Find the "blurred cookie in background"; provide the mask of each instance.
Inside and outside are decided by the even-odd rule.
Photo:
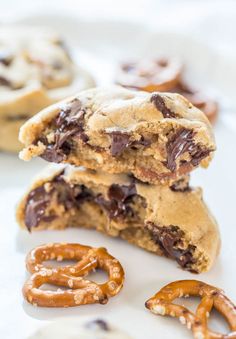
[[[98,319],[87,321],[82,321],[79,319],[72,320],[67,320],[55,321],[45,326],[40,329],[34,334],[27,339],[50,339],[54,338],[61,339],[132,339],[129,335],[115,328],[102,319]]]
[[[213,99],[201,91],[189,85],[183,79],[184,75],[184,65],[176,59],[172,58],[156,58],[158,59],[141,60],[130,62],[120,64],[116,77],[115,82],[123,87],[127,88],[152,92],[156,91],[165,92],[173,92],[178,93],[184,96],[195,106],[204,112],[212,124],[216,122],[218,114],[218,103]]]
[[[90,74],[75,63],[70,56],[60,36],[52,30],[40,27],[12,25],[14,26],[1,26],[0,31],[0,150],[15,152],[19,151],[21,147],[18,137],[19,128],[24,122],[40,110],[49,105],[73,94],[78,91],[94,86],[94,81]]]

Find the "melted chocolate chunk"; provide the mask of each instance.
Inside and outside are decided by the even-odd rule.
[[[41,156],[41,157],[50,162],[54,162],[58,163],[63,161],[66,159],[72,148],[72,140],[70,139],[72,136],[76,136],[80,138],[83,142],[87,142],[88,138],[84,131],[84,126],[83,128],[85,111],[82,107],[81,103],[78,99],[74,99],[67,107],[62,109],[57,117],[54,121],[55,127],[56,125],[55,139],[54,143],[48,145],[47,138],[42,138],[40,139],[47,147],[45,151]]]
[[[117,218],[121,217],[132,216],[133,214],[132,208],[129,205],[132,200],[132,197],[137,194],[135,184],[133,183],[128,186],[115,184],[111,185],[108,191],[108,196],[109,200],[105,200],[103,196],[99,195],[95,198],[95,202],[102,206],[108,213],[110,218]]]
[[[130,140],[130,135],[127,133],[117,132],[113,132],[109,134],[111,137],[111,155],[114,157],[118,156],[132,143]]]
[[[179,156],[188,151],[191,157],[190,163],[194,166],[198,166],[201,160],[209,155],[211,151],[203,148],[199,145],[194,143],[193,137],[195,133],[191,130],[183,128],[180,128],[176,133],[171,136],[166,145],[167,157],[166,167],[171,171],[175,171],[176,167],[176,161]]]
[[[191,157],[192,155],[191,164],[194,166],[198,166],[202,159],[203,159],[209,155],[211,151],[212,150],[203,149],[199,146],[196,146],[195,150],[194,151],[190,151]]]
[[[164,118],[176,118],[177,116],[177,114],[169,109],[166,105],[163,98],[158,94],[156,93],[154,93],[151,97],[150,101],[154,103],[155,107],[163,114]]]
[[[32,190],[28,196],[27,201],[25,212],[25,223],[29,231],[30,231],[32,227],[34,227],[38,226],[39,222],[43,220],[45,220],[45,215],[46,207],[47,207],[50,200],[50,196],[45,190],[44,186],[41,186],[37,188],[33,190]],[[48,219],[48,215],[46,218]]]
[[[60,174],[51,182],[51,186],[50,191],[46,191],[44,186],[41,186],[31,191],[28,197],[25,210],[25,223],[29,231],[34,227],[37,227],[41,221],[48,222],[53,220],[58,216],[54,215],[45,216],[46,210],[50,202],[53,195],[56,194],[57,203],[63,205],[66,210],[76,207],[78,207],[84,202],[92,199],[92,194],[86,187],[82,185],[78,185],[72,186],[67,183]]]
[[[176,167],[176,161],[179,156],[184,153],[193,151],[195,146],[193,141],[194,131],[183,128],[180,128],[176,133],[171,136],[166,145],[167,155],[167,161],[166,166],[171,172],[175,171]]]
[[[125,149],[131,146],[135,148],[136,146],[141,145],[145,147],[149,146],[151,143],[151,141],[146,139],[142,136],[141,136],[140,140],[131,141],[130,139],[130,135],[128,133],[120,132],[116,131],[116,132],[109,133],[109,134],[111,138],[111,154],[113,157],[120,156]]]
[[[192,245],[188,245],[187,249],[182,249],[183,243],[184,232],[177,226],[173,226],[173,225],[161,227],[155,225],[150,222],[147,226],[151,234],[152,239],[157,243],[162,250],[164,255],[172,258],[176,260],[180,266],[188,270],[192,270],[192,266],[197,260],[193,258],[193,254],[196,248],[196,247]]]

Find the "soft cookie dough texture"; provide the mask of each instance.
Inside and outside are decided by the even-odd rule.
[[[47,108],[42,111],[25,123],[20,132],[20,141],[25,145],[25,149],[20,153],[20,157],[25,160],[29,160],[33,157],[40,156],[48,161],[68,163],[93,169],[99,169],[111,173],[131,173],[140,180],[151,183],[170,182],[199,166],[207,167],[215,149],[215,144],[211,126],[208,120],[201,111],[180,95],[171,93],[152,93],[132,91],[115,86],[108,88],[96,88],[81,92],[77,95]]]
[[[40,27],[32,26],[10,25],[12,26],[1,25],[0,30],[0,150],[16,152],[22,148],[18,140],[19,128],[24,122],[40,110],[47,106],[81,90],[94,86],[94,82],[90,75],[78,66],[74,64],[67,51],[60,36],[51,30]]]
[[[159,255],[163,255],[176,260],[181,267],[187,270],[199,273],[208,270],[212,265],[218,253],[220,245],[220,238],[217,224],[203,201],[201,189],[189,187],[188,180],[179,179],[173,186],[148,184],[139,181],[130,175],[122,174],[112,174],[81,168],[74,168],[67,165],[51,165],[35,181],[21,201],[17,210],[17,218],[20,225],[31,231],[45,229],[63,229],[69,227],[81,227],[92,228],[114,237],[120,237],[136,245]]]

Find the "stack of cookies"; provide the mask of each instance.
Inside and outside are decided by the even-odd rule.
[[[201,188],[194,188],[189,185],[189,173],[198,166],[207,167],[215,150],[215,144],[211,126],[203,113],[179,94],[135,91],[114,86],[107,88],[96,88],[84,91],[75,96],[47,108],[30,119],[20,130],[20,141],[26,145],[20,155],[21,159],[28,161],[33,157],[39,156],[49,162],[57,163],[46,168],[44,173],[35,181],[21,201],[17,210],[17,218],[21,226],[30,231],[44,229],[63,229],[70,226],[79,227],[94,228],[111,236],[120,237],[147,250],[176,260],[182,268],[196,273],[207,271],[212,265],[219,251],[220,241],[218,227],[202,198]]]

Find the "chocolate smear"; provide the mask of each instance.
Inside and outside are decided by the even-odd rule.
[[[157,109],[158,110],[163,114],[164,118],[176,118],[177,116],[177,114],[169,109],[166,105],[164,100],[159,94],[155,93],[151,96],[150,102],[154,103],[154,104]]]

